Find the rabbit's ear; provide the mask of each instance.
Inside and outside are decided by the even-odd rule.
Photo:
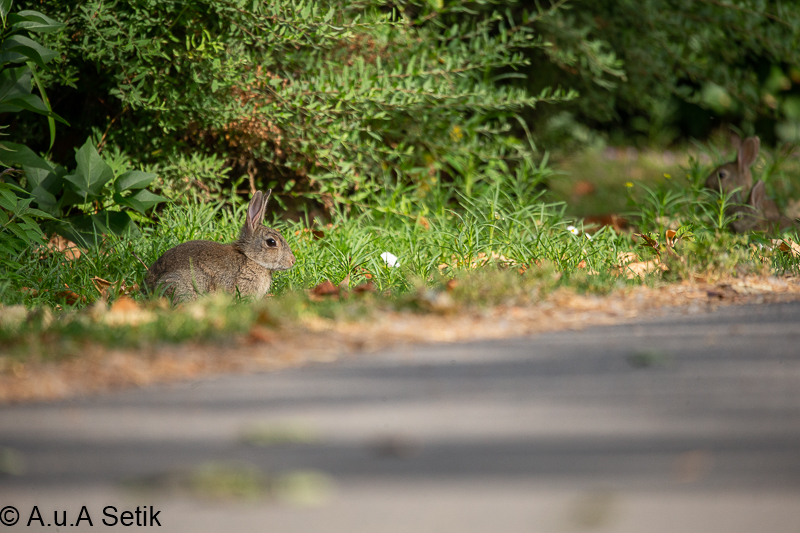
[[[265,203],[262,199],[262,191],[256,191],[248,206],[245,227],[250,232],[254,231],[258,224],[260,224],[263,218]]]
[[[750,192],[749,204],[757,210],[761,210],[761,208],[765,199],[765,183],[760,179],[753,187]]]
[[[738,151],[737,161],[740,174],[744,174],[756,161],[760,147],[760,139],[756,136],[752,136],[744,140]]]

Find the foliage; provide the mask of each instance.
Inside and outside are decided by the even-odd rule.
[[[23,145],[6,143],[11,151],[7,153],[0,153],[0,163],[21,166],[24,172],[24,187],[40,210],[56,221],[50,225],[54,230],[83,246],[87,246],[104,234],[122,234],[133,229],[135,225],[128,213],[120,208],[129,208],[143,215],[154,206],[167,199],[146,190],[147,186],[156,178],[155,174],[127,169],[128,163],[125,158],[112,159],[112,167],[99,154],[90,139],[75,154],[76,168],[71,174],[64,167],[52,165]]]
[[[800,25],[800,5],[789,2],[755,2],[748,0],[667,0],[572,0],[570,10],[561,10],[537,22],[536,29],[553,45],[538,52],[531,66],[543,75],[532,79],[533,87],[560,84],[577,89],[581,95],[570,108],[577,122],[612,131],[617,141],[638,137],[649,143],[664,145],[680,135],[705,137],[713,127],[728,123],[738,127],[746,134],[758,133],[766,142],[800,140],[800,36],[796,30]]]
[[[52,220],[50,227],[85,246],[105,233],[121,234],[133,226],[130,216],[125,211],[105,209],[110,206],[131,208],[143,215],[147,210],[165,199],[144,189],[156,178],[154,174],[133,170],[122,171],[126,163],[119,160],[115,170],[101,158],[91,141],[87,141],[76,153],[77,168],[72,174],[60,166],[54,166],[23,144],[5,142],[0,145],[0,164],[21,167],[22,172],[4,171],[5,183],[0,183],[0,225],[0,248],[11,257],[32,244],[43,240],[44,234],[39,225],[39,220]],[[57,54],[22,34],[27,32],[54,33],[66,26],[36,11],[24,10],[10,14],[11,0],[0,5],[3,29],[0,57],[0,112],[17,113],[26,110],[48,117],[51,149],[55,139],[55,120],[66,123],[61,117],[53,113],[36,67],[43,69]],[[41,97],[32,94],[32,80],[36,81]],[[16,174],[23,175],[18,182],[10,178]],[[19,67],[9,66],[17,63],[26,63]]]
[[[105,130],[104,143],[119,146],[156,166],[194,157],[223,157],[234,179],[247,174],[252,189],[278,186],[294,196],[309,194],[327,205],[362,201],[391,181],[431,185],[457,174],[482,179],[490,170],[519,163],[532,155],[531,146],[509,134],[520,111],[542,103],[567,101],[574,93],[546,88],[531,95],[526,90],[498,83],[529,62],[521,51],[546,46],[530,29],[536,20],[550,16],[559,6],[514,18],[496,11],[481,15],[469,15],[459,24],[445,28],[413,19],[414,3],[385,3],[381,0],[353,3],[288,0],[260,3],[196,0],[188,2],[109,2],[97,0],[74,4],[46,0],[39,5],[51,16],[69,21],[68,30],[52,35],[49,44],[61,53],[57,69],[45,80],[63,96],[61,109],[78,128]],[[97,116],[70,111],[89,107],[103,110]]]
[[[29,32],[50,33],[65,26],[35,11],[25,10],[15,13],[10,13],[12,2],[7,0],[0,3],[0,19],[3,27],[0,36],[0,113],[18,113],[25,110],[46,116],[48,120],[51,147],[55,137],[55,119],[64,122],[62,118],[52,112],[43,86],[36,71],[36,67],[45,68],[46,63],[53,59],[55,53],[25,35]],[[10,258],[33,243],[45,239],[39,224],[39,220],[51,218],[46,212],[30,206],[35,200],[11,180],[12,170],[7,168],[0,176],[0,252],[9,259],[8,267],[12,269],[19,265]],[[16,145],[0,141],[0,162],[17,150]],[[36,81],[41,96],[32,94],[32,80]]]

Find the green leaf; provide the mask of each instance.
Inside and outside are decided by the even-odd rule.
[[[24,171],[27,182],[28,189],[41,185],[47,178],[48,176],[52,175],[52,171],[45,169],[33,167],[23,166],[23,171]]]
[[[116,193],[113,198],[118,205],[124,205],[132,208],[141,214],[145,214],[146,211],[159,203],[167,201],[169,200],[146,190],[141,190],[134,195],[127,197],[123,197]]]
[[[50,113],[42,101],[38,96],[31,94],[27,94],[5,99],[0,106],[0,112],[17,112],[23,109],[46,115]]]
[[[14,0],[0,0],[0,17],[5,21],[11,9]]]
[[[46,48],[29,38],[21,35],[13,35],[5,40],[0,47],[0,63],[13,62],[22,62],[21,55],[42,68],[46,68],[45,64],[57,56],[57,52]]]
[[[57,232],[82,247],[89,247],[100,243],[99,237],[104,234],[122,235],[129,232],[137,233],[138,229],[128,214],[120,211],[103,211],[97,214],[89,216],[85,215],[74,217],[59,221],[56,225]]]
[[[30,94],[32,89],[32,76],[31,69],[26,65],[21,67],[4,69],[0,74],[0,105],[4,104],[6,99],[17,97],[17,96]]]
[[[31,238],[30,240],[28,236],[18,224],[12,222],[6,226],[6,230],[7,229],[11,231],[27,245],[31,243]]]
[[[16,208],[16,196],[8,191],[4,190],[0,190],[0,207],[13,212]]]
[[[50,143],[48,151],[52,149],[55,141],[56,132],[55,119],[69,126],[69,124],[59,116],[53,112],[43,84],[36,71],[29,62],[33,78],[40,92],[42,100],[48,111],[48,123],[50,134]]]
[[[76,191],[83,196],[84,200],[87,201],[89,196],[99,196],[104,185],[113,179],[113,172],[110,166],[103,161],[89,138],[76,153],[77,170],[75,174],[65,176],[65,179],[71,183]]]
[[[114,186],[116,192],[121,192],[132,189],[141,189],[147,187],[157,176],[156,174],[133,170],[122,173],[116,180]]]
[[[52,215],[57,202],[57,200],[55,196],[42,186],[36,186],[31,190],[31,194],[34,198],[38,206]]]
[[[43,14],[35,11],[28,10],[24,10],[17,13],[12,14],[7,18],[12,25],[12,30],[23,30],[45,33],[52,33],[66,26],[67,25],[50,18]]]
[[[14,165],[45,169],[49,171],[53,171],[52,166],[46,161],[31,150],[25,145],[13,143],[5,143],[5,146],[14,151],[8,152],[4,151],[0,152],[0,163],[9,167]]]
[[[34,232],[38,237],[43,238],[44,234],[37,222],[28,215],[23,215],[20,217],[24,224],[20,224],[23,226]]]

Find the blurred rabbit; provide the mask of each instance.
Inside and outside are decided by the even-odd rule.
[[[270,288],[273,271],[291,269],[296,261],[287,242],[277,230],[268,228],[262,224],[271,189],[265,196],[258,190],[249,203],[245,223],[236,242],[229,244],[206,241],[190,241],[169,249],[150,267],[145,283],[149,291],[162,291],[176,302],[194,300],[200,294],[221,290],[246,296],[263,297]]]
[[[753,185],[753,181],[750,168],[756,161],[760,148],[760,137],[754,136],[744,140],[738,148],[736,160],[717,167],[707,178],[704,187],[728,194],[734,193],[733,200],[741,204]]]
[[[781,214],[776,204],[766,196],[765,185],[760,179],[751,189],[746,204],[730,207],[730,214],[734,214],[738,217],[731,222],[732,229],[737,233],[744,233],[748,231],[755,231],[771,233],[780,233],[796,225],[793,220]]]
[[[735,233],[743,233],[748,231],[771,232],[781,232],[796,225],[793,220],[781,214],[776,204],[766,196],[765,184],[760,179],[754,186],[750,168],[756,161],[760,148],[760,139],[755,135],[744,140],[738,149],[736,160],[717,167],[706,179],[704,187],[732,195],[731,200],[736,203],[726,209],[726,215],[736,217],[731,223],[731,227]]]

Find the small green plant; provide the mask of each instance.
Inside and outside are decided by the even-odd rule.
[[[103,233],[121,235],[135,227],[132,218],[124,208],[131,209],[141,215],[167,199],[145,189],[157,176],[152,173],[127,169],[128,163],[124,158],[112,159],[113,166],[106,162],[97,151],[90,139],[76,152],[76,169],[70,173],[63,166],[54,166],[22,145],[7,143],[13,152],[0,155],[0,162],[8,165],[15,164],[22,167],[25,176],[21,181],[37,206],[54,220],[50,225],[52,229],[84,247],[96,242]]]

